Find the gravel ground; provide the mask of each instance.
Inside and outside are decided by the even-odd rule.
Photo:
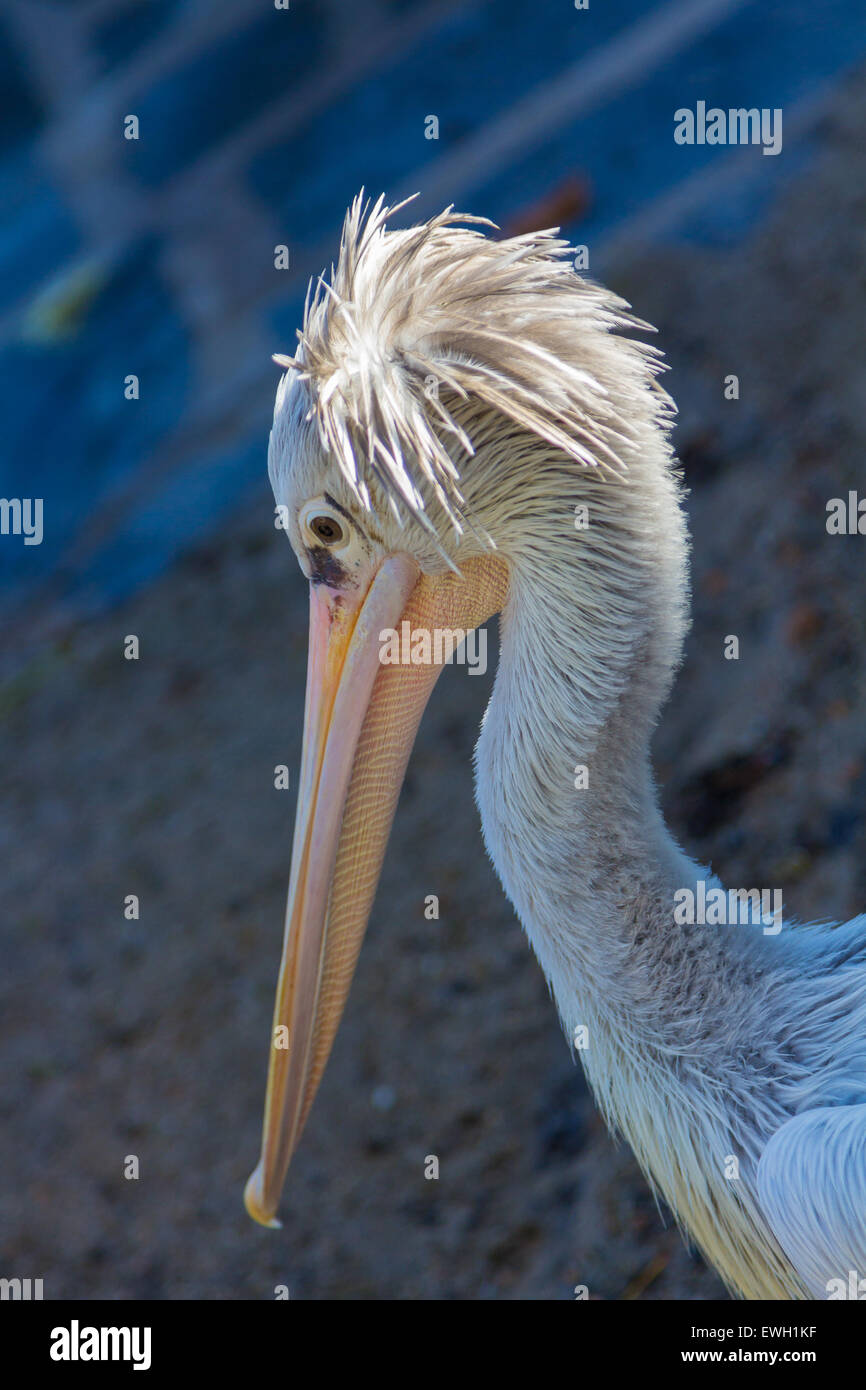
[[[281,1283],[297,1298],[568,1299],[579,1282],[600,1299],[709,1299],[725,1293],[656,1205],[627,1150],[609,1139],[563,1040],[542,977],[482,850],[469,761],[490,681],[446,671],[421,729],[344,1024],[291,1175],[279,1234],[254,1228],[241,1208],[242,1185],[255,1159],[295,795],[273,789],[274,764],[298,765],[306,637],[306,591],[264,492],[264,419],[261,498],[218,537],[121,610],[62,634],[0,687],[7,747],[2,842],[5,853],[0,1168],[2,1274],[44,1278],[46,1298],[270,1298]],[[825,501],[864,484],[865,98],[852,84],[823,124],[820,157],[746,246],[729,252],[681,248],[623,259],[608,277],[660,330],[682,416],[678,441],[691,491],[695,617],[682,673],[657,735],[656,759],[671,827],[692,853],[734,884],[781,884],[788,913],[846,918],[866,905],[866,605],[862,538],[826,535]],[[123,660],[123,637],[140,636],[140,661]],[[723,637],[739,635],[740,661],[723,660]],[[726,373],[740,376],[740,401],[723,399]],[[424,919],[424,896],[440,895],[441,920]],[[440,1181],[424,1181],[424,1156],[439,1155]],[[140,921],[124,920],[123,900],[140,895]],[[124,1157],[139,1157],[139,1181],[124,1180]]]

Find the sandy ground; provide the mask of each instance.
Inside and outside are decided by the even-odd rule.
[[[472,792],[470,754],[491,681],[448,670],[435,694],[414,753],[379,894],[342,1030],[290,1178],[281,1233],[254,1228],[242,1210],[241,1189],[256,1156],[295,793],[273,789],[274,764],[298,765],[306,636],[306,590],[283,537],[272,530],[264,477],[261,499],[212,542],[120,611],[69,632],[4,681],[0,698],[6,741],[5,776],[0,1169],[1,1273],[44,1279],[46,1298],[271,1298],[280,1283],[296,1298],[568,1299],[579,1282],[596,1298],[715,1299],[724,1291],[656,1206],[628,1151],[608,1138],[564,1042],[538,966],[484,856]],[[734,884],[781,884],[788,913],[845,918],[866,906],[866,595],[863,538],[826,535],[825,501],[864,484],[864,193],[863,100],[851,91],[822,131],[823,155],[746,248],[731,252],[677,250],[624,260],[609,277],[660,330],[683,415],[678,440],[692,494],[695,617],[683,671],[655,741],[669,823],[691,852]],[[740,401],[723,400],[722,377],[739,374]],[[140,921],[124,920],[124,895],[140,895]],[[723,660],[723,637],[739,635],[740,661]],[[140,661],[123,660],[123,638],[140,636]],[[440,921],[424,919],[425,894],[441,897]],[[440,1181],[424,1181],[425,1155],[440,1157]],[[140,1179],[124,1180],[124,1156],[139,1156]]]

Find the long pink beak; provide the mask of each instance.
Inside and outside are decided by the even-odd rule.
[[[310,634],[303,751],[284,942],[274,1015],[260,1161],[245,1187],[246,1210],[259,1223],[277,1227],[276,1213],[286,1174],[326,1063],[344,1007],[373,900],[405,770],[420,720],[442,665],[381,665],[379,635],[408,619],[413,630],[477,626],[502,607],[508,586],[505,564],[493,557],[468,562],[462,576],[423,577],[409,556],[397,554],[385,559],[364,596],[357,600],[321,585],[311,585]]]

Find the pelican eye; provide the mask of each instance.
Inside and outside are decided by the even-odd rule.
[[[312,517],[308,523],[309,529],[319,542],[326,546],[337,546],[344,540],[345,534],[343,527],[335,518],[329,515],[322,514]]]

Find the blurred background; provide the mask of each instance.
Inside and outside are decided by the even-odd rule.
[[[469,760],[491,682],[446,670],[421,728],[347,1013],[286,1192],[281,1233],[258,1230],[242,1212],[241,1188],[256,1158],[295,794],[274,789],[274,765],[299,766],[306,639],[306,587],[274,518],[265,465],[279,351],[292,351],[308,278],[335,257],[342,214],[356,192],[421,195],[403,223],[452,203],[514,232],[555,224],[588,250],[589,267],[658,326],[675,396],[693,539],[694,630],[654,747],[667,818],[688,850],[730,882],[781,884],[788,914],[849,918],[866,905],[866,596],[862,537],[826,534],[826,501],[866,487],[866,91],[866,18],[859,0],[670,0],[667,4],[497,0],[165,0],[5,0],[0,17],[0,401],[3,498],[43,498],[42,544],[0,534],[0,714],[3,730],[0,1142],[0,1277],[43,1278],[46,1298],[272,1298],[278,1283],[300,1298],[569,1299],[577,1283],[599,1299],[718,1298],[725,1292],[657,1207],[627,1150],[609,1139],[564,1042],[538,966],[482,852]],[[674,110],[709,106],[782,109],[783,151],[674,143]],[[725,634],[740,635],[740,661],[721,659]],[[424,1155],[440,1156],[440,1181],[424,1181]],[[426,894],[439,894],[440,921],[424,919]],[[126,636],[139,637],[140,660],[124,660]],[[139,896],[140,918],[125,920],[126,895]],[[123,1178],[126,1156],[138,1156],[139,1180]]]

